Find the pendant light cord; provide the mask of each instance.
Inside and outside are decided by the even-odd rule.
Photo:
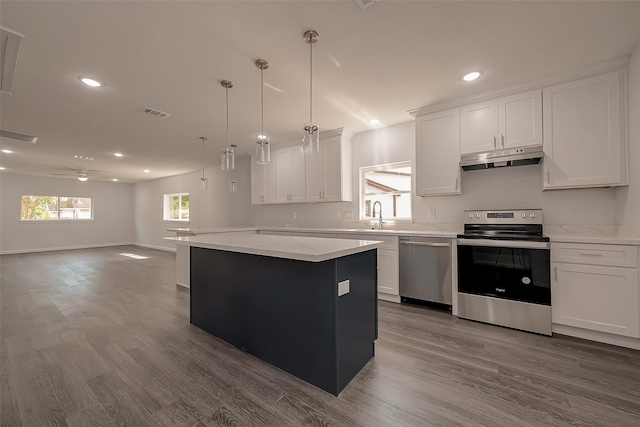
[[[310,48],[310,121],[309,119],[311,125],[313,122],[313,57],[312,50],[313,42],[309,42]],[[313,133],[312,129],[310,127],[310,133]]]
[[[226,93],[226,138],[227,144],[226,149],[227,153],[230,149],[229,144],[229,104],[228,89],[229,91],[228,84],[226,88],[225,87]]]
[[[264,144],[265,137],[264,130],[264,109],[263,94],[264,84],[263,80],[264,66],[260,66],[261,72],[261,138],[260,138]]]

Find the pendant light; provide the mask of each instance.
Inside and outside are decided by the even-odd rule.
[[[234,170],[235,168],[235,149],[238,145],[229,144],[229,98],[228,93],[229,89],[233,87],[233,83],[227,80],[223,80],[219,83],[225,88],[226,92],[226,144],[226,148],[222,151],[221,162],[221,168],[223,171]]]
[[[268,69],[269,65],[268,62],[262,59],[257,59],[255,62],[256,67],[260,69],[261,81],[261,131],[256,140],[256,160],[257,164],[268,164],[270,161],[270,147],[269,140],[264,131],[264,99],[263,95],[264,83],[263,74],[265,69]]]
[[[304,41],[309,44],[310,50],[310,115],[309,122],[304,125],[303,147],[305,153],[309,153],[313,151],[319,151],[320,147],[319,130],[318,126],[313,121],[313,59],[312,46],[319,40],[319,36],[317,32],[313,30],[308,30],[303,35]]]
[[[203,161],[202,170],[202,175],[200,179],[201,183],[201,188],[205,191],[208,187],[208,179],[204,176],[205,166],[205,142],[208,138],[202,136],[198,138],[202,140],[202,147],[203,155],[202,157]]]

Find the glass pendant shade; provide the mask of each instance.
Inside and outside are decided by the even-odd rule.
[[[201,187],[204,191],[205,190],[208,188],[208,179],[204,177],[202,177],[200,178],[201,182]]]
[[[230,192],[236,192],[237,190],[237,181],[235,180],[230,180]]]
[[[266,138],[257,138],[256,143],[256,164],[268,164],[270,161],[270,148],[269,139],[265,137]]]
[[[307,123],[309,124],[305,124],[304,129],[305,130],[303,138],[303,149],[305,153],[309,153],[316,152],[320,150],[320,145],[319,130],[318,126],[312,123]]]

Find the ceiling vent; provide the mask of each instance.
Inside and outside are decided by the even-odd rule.
[[[147,114],[149,114],[156,117],[162,118],[166,118],[170,116],[171,114],[158,110],[148,107],[143,107],[138,111],[141,111]]]
[[[13,132],[4,130],[0,130],[0,137],[29,143],[36,143],[37,139],[39,138],[34,136]]]
[[[355,0],[356,2],[360,7],[363,10],[371,6],[381,0]]]
[[[0,92],[11,95],[12,93],[12,88],[17,62],[20,45],[24,36],[2,27],[0,27],[0,39],[1,43],[0,58]]]

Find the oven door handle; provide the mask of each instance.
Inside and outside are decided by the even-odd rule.
[[[536,249],[549,249],[549,242],[525,241],[498,240],[484,239],[469,239],[459,238],[456,243],[460,246],[472,246],[495,247],[513,248]]]

